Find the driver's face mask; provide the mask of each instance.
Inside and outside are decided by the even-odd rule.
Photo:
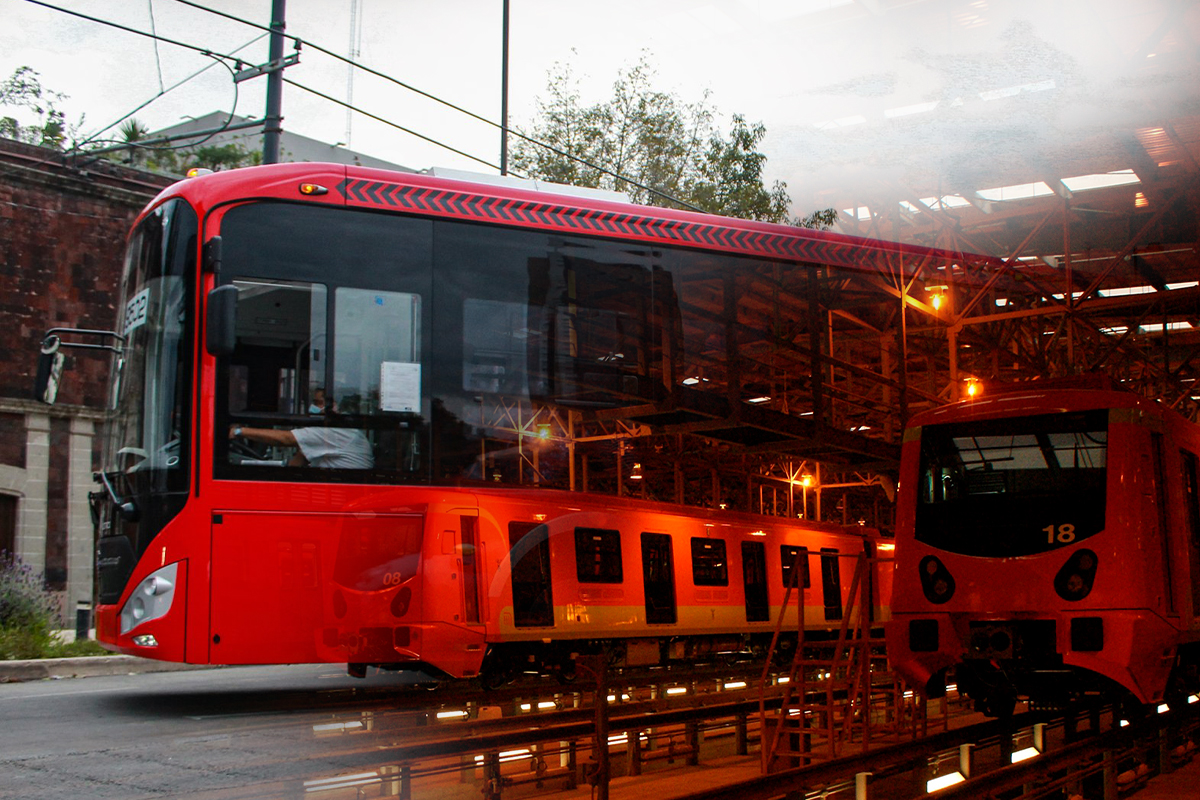
[[[319,406],[314,403],[310,404],[310,405],[308,410],[310,414],[317,415],[323,413],[323,407]]]

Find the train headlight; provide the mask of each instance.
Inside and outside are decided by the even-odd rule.
[[[1078,601],[1087,597],[1093,587],[1098,562],[1098,558],[1094,552],[1088,549],[1080,549],[1073,553],[1057,574],[1054,580],[1055,590],[1060,597],[1068,601]]]
[[[947,602],[952,598],[955,590],[955,581],[942,562],[936,556],[927,556],[920,561],[918,567],[923,591],[926,597],[931,603],[940,604]]]
[[[173,600],[178,568],[178,561],[156,571],[141,581],[120,611],[120,630],[123,635],[144,622],[162,617],[170,610]]]

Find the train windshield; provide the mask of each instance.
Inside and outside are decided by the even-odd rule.
[[[1105,495],[1108,422],[1106,410],[926,426],[922,429],[920,467],[915,533],[917,540],[949,552],[986,557],[1024,556],[1068,546],[1102,531],[1105,524]]]

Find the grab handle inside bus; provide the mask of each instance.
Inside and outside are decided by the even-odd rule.
[[[233,353],[236,345],[236,319],[238,292],[236,286],[230,284],[214,288],[208,293],[205,332],[205,349],[213,356],[227,356]]]

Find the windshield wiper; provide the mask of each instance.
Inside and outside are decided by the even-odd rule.
[[[115,508],[123,519],[129,521],[136,521],[139,516],[139,512],[136,506],[132,501],[121,498],[117,493],[109,479],[108,473],[102,472],[94,473],[94,479],[102,484]]]

